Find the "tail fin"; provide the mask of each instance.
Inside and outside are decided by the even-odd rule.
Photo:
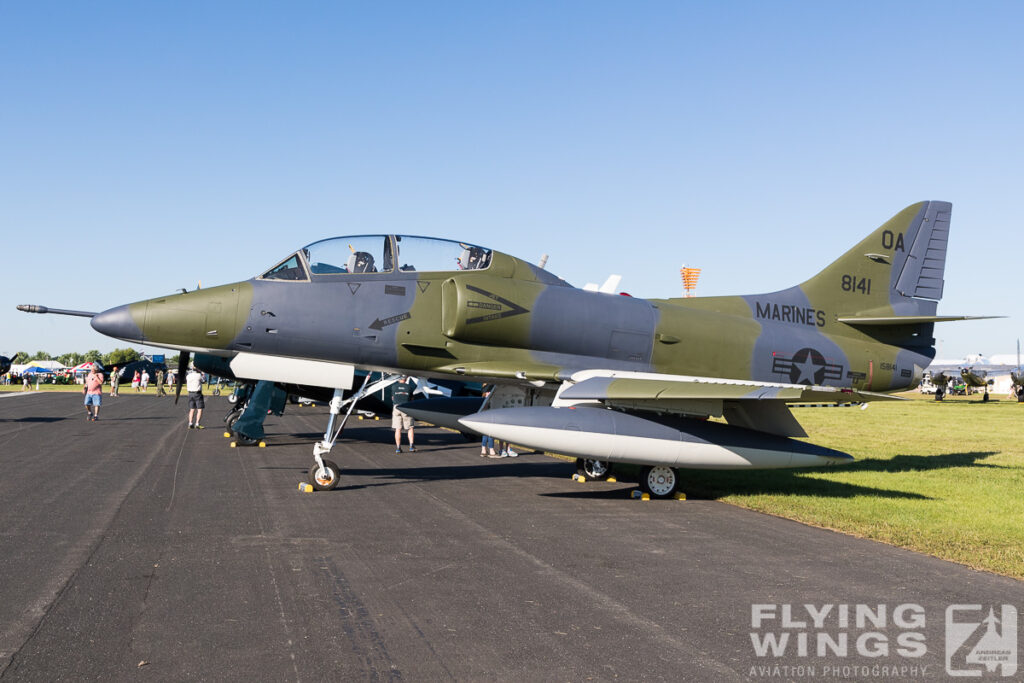
[[[943,279],[952,204],[944,201],[925,201],[905,208],[817,275],[803,283],[800,287],[809,300],[843,318],[881,318],[897,316],[933,316],[943,292]]]

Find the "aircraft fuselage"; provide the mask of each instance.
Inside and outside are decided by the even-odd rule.
[[[495,252],[494,260],[508,259],[525,278],[482,271],[340,274],[300,281],[253,280],[142,301],[106,311],[92,318],[95,329],[127,341],[220,354],[253,353],[354,364],[361,367],[401,369],[417,374],[443,374],[557,382],[579,369],[594,368],[891,391],[914,387],[934,353],[930,347],[889,344],[835,319],[844,311],[794,303],[792,290],[757,296],[651,300],[584,291],[548,277],[541,280],[532,266]],[[888,328],[889,338],[912,340],[910,331]]]

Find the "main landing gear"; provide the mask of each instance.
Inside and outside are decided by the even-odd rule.
[[[639,484],[642,491],[648,494],[654,499],[663,499],[674,498],[679,490],[681,479],[677,470],[667,466],[645,466],[640,469]],[[580,458],[576,459],[577,475],[587,481],[605,481],[612,475],[612,463],[602,460]]]
[[[226,435],[234,434],[236,438],[234,445],[241,446],[257,446],[265,436],[263,425],[268,414],[282,415],[286,405],[287,394],[272,382],[261,380],[237,389],[233,395],[236,399],[229,413],[225,416],[224,421],[228,431]]]
[[[368,395],[384,389],[400,379],[403,375],[397,374],[384,376],[379,380],[371,384],[370,379],[373,374],[368,372],[359,390],[348,398],[344,398],[344,390],[336,388],[330,403],[330,413],[323,439],[315,444],[313,448],[314,461],[309,470],[312,488],[317,491],[331,490],[336,487],[340,478],[340,469],[335,462],[322,457],[330,452],[359,400]],[[339,420],[343,410],[345,410],[344,416]]]
[[[641,469],[640,485],[641,489],[653,498],[673,498],[678,491],[680,480],[677,470],[666,466],[647,466]]]
[[[607,461],[579,458],[576,460],[577,474],[588,481],[605,481],[611,474],[611,464]]]

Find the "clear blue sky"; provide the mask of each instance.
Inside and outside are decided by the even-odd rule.
[[[1020,265],[1024,90],[1024,3],[578,2],[312,3],[308,2],[8,3],[0,6],[0,224],[5,252],[0,310],[0,352],[109,350],[124,344],[93,333],[86,320],[17,313],[18,302],[94,311],[174,291],[251,277],[303,244],[328,236],[373,232],[425,234],[473,241],[532,260],[550,253],[548,268],[578,286],[620,272],[624,290],[640,296],[677,296],[681,263],[702,267],[701,295],[752,293],[781,289],[812,275],[904,206],[926,198],[955,203],[942,314],[1004,314],[1007,320],[941,325],[939,357],[1012,352],[1021,331]]]

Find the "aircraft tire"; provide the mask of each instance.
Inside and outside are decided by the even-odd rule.
[[[678,471],[667,466],[643,467],[641,472],[640,483],[641,489],[653,498],[665,499],[673,497],[678,490],[680,479]]]
[[[259,439],[253,439],[244,435],[240,433],[236,432],[236,442],[238,446],[243,446],[247,447],[256,445],[259,441]]]
[[[237,422],[242,414],[242,410],[232,410],[225,418],[225,422],[228,429],[233,431],[234,426]]]
[[[318,466],[315,461],[310,467],[309,473],[313,489],[317,491],[323,491],[332,490],[336,487],[340,477],[340,471],[335,462],[325,459],[323,461],[325,471],[318,473]]]
[[[611,474],[611,465],[608,461],[579,458],[576,461],[577,474],[583,477],[588,481],[602,481],[607,479]]]

